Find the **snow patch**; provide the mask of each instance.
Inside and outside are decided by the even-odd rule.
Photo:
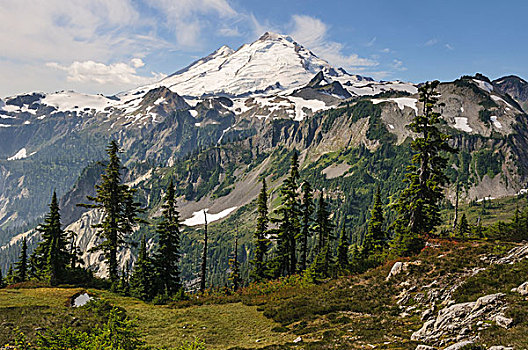
[[[306,100],[302,98],[298,97],[288,97],[288,99],[292,101],[295,105],[295,115],[294,120],[299,121],[303,120],[307,116],[303,109],[310,109],[313,113],[323,110],[331,108],[327,106],[323,101],[317,100]]]
[[[466,132],[472,132],[472,128],[469,126],[468,122],[468,118],[464,117],[455,117],[455,122],[454,127],[459,130]]]
[[[203,210],[198,211],[193,213],[192,217],[189,218],[184,221],[183,220],[183,224],[189,226],[194,226],[201,225],[205,224],[204,210],[207,214],[207,222],[210,223],[221,219],[227,216],[237,209],[239,207],[235,206],[224,210],[218,213],[214,214],[210,214],[208,208]]]
[[[481,80],[473,79],[473,81],[477,84],[479,88],[487,92],[489,92],[493,91],[493,86],[489,83]]]
[[[166,101],[164,97],[161,97],[157,99],[154,103],[154,105],[166,104]]]
[[[69,91],[63,91],[47,95],[40,103],[55,107],[59,111],[67,111],[76,110],[80,111],[86,109],[95,110],[99,112],[113,105],[118,101],[113,100],[101,95],[90,95]]]
[[[502,124],[497,120],[497,116],[491,116],[490,119],[493,125],[497,128],[502,128]]]
[[[198,116],[198,112],[195,110],[191,109],[190,111],[189,109],[189,113],[190,113],[192,117],[196,118]]]
[[[27,152],[26,148],[21,148],[16,154],[11,157],[7,158],[8,161],[17,160],[27,158]]]
[[[373,104],[378,104],[384,102],[396,102],[401,111],[402,109],[403,111],[404,107],[408,107],[412,109],[417,113],[418,113],[418,109],[416,105],[418,99],[406,97],[400,97],[400,98],[378,99],[373,99],[371,100]]]

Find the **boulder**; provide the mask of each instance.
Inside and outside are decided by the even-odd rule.
[[[435,348],[427,345],[418,345],[415,350],[435,350]]]
[[[395,262],[390,271],[386,279],[387,281],[391,279],[393,277],[399,274],[407,268],[407,266],[405,263],[401,262]]]
[[[460,341],[462,342],[458,342],[443,349],[446,350],[457,350],[461,349],[466,346],[473,344],[473,342],[471,341]]]
[[[500,315],[496,315],[498,316],[495,316],[494,320],[498,326],[499,326],[506,329],[510,329],[514,322],[513,319],[505,317],[506,316]]]
[[[432,318],[426,321],[421,328],[413,333],[411,337],[412,340],[426,342],[435,345],[440,345],[446,342],[461,341],[468,341],[473,339],[475,334],[473,330],[479,321],[488,320],[495,320],[495,322],[510,326],[509,320],[499,314],[503,305],[503,300],[504,294],[498,293],[481,297],[474,302],[470,302],[454,304],[446,307],[439,312],[436,318]]]
[[[528,282],[524,282],[524,283],[517,287],[518,288],[514,288],[510,291],[515,292],[516,292],[524,296],[528,295]]]

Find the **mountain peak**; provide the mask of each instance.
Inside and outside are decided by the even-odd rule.
[[[228,46],[224,45],[218,49],[215,51],[214,51],[212,55],[219,56],[227,56],[235,52],[233,49]]]
[[[286,40],[290,42],[294,42],[294,40],[289,36],[276,33],[267,31],[257,40],[260,41],[271,41]]]

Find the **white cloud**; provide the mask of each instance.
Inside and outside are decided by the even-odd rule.
[[[437,44],[438,42],[438,40],[436,39],[432,39],[428,40],[428,41],[424,43],[424,46],[433,46]]]
[[[448,43],[446,43],[445,46],[448,50],[454,50],[454,47]]]
[[[400,71],[406,71],[407,69],[404,65],[403,61],[396,59],[394,59],[391,65],[393,69]]]
[[[99,62],[91,61],[76,61],[66,67],[55,62],[48,62],[45,66],[67,72],[67,80],[71,82],[82,83],[89,83],[119,85],[129,85],[134,86],[149,83],[163,78],[165,75],[153,72],[151,76],[144,76],[138,75],[136,69],[144,65],[143,61],[138,58],[134,58],[128,63],[120,62],[108,65]]]
[[[219,34],[226,37],[238,37],[242,36],[242,33],[236,28],[235,28],[224,27],[219,30]]]
[[[364,66],[375,66],[379,63],[369,58],[363,58],[356,54],[347,54],[343,53],[345,47],[340,43],[332,41],[327,38],[327,33],[328,29],[325,23],[318,19],[310,16],[300,15],[294,15],[292,18],[294,24],[294,28],[290,35],[297,41],[311,50],[320,57],[326,60],[333,65],[350,69],[355,69]]]
[[[238,14],[226,0],[180,0],[176,1],[172,0],[146,0],[147,4],[159,11],[159,15],[163,16],[166,20],[165,25],[173,32],[176,37],[178,44],[188,48],[199,47],[201,43],[201,35],[203,28],[208,22],[204,15],[211,14],[219,16],[221,18],[229,18],[234,17]]]

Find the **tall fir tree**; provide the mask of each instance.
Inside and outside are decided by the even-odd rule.
[[[305,181],[302,186],[302,194],[301,217],[301,226],[299,234],[297,238],[300,244],[299,265],[300,272],[306,270],[308,263],[308,240],[311,235],[312,229],[312,225],[314,209],[313,196],[311,185],[308,181]]]
[[[8,285],[14,284],[16,281],[16,276],[14,271],[12,265],[10,265],[7,273],[5,279],[5,284]]]
[[[0,267],[0,289],[5,287],[6,285],[4,278],[3,277],[2,270]]]
[[[372,255],[380,255],[388,245],[387,236],[386,232],[383,229],[384,222],[383,211],[383,206],[380,193],[380,188],[378,185],[374,197],[373,206],[371,210],[371,215],[368,224],[367,232],[362,248],[362,256],[366,259]]]
[[[298,236],[300,227],[299,214],[300,214],[298,197],[297,193],[299,176],[298,152],[294,150],[292,155],[289,175],[285,180],[281,189],[281,205],[277,210],[280,217],[278,221],[277,240],[277,256],[274,263],[275,277],[294,274],[297,268],[296,243],[296,237]]]
[[[208,237],[208,228],[207,215],[205,209],[204,212],[204,243],[202,253],[201,271],[200,280],[200,293],[204,293],[205,291],[206,285],[207,263],[207,259]]]
[[[457,225],[455,232],[455,236],[460,239],[466,239],[468,234],[470,233],[470,228],[468,223],[466,214],[464,213],[463,213],[458,224]]]
[[[348,254],[349,248],[349,242],[346,231],[345,226],[344,224],[343,226],[340,235],[339,239],[338,248],[338,264],[339,270],[344,271],[350,270],[349,269],[349,264],[350,266]]]
[[[411,143],[411,148],[415,152],[412,158],[412,164],[408,167],[406,176],[407,188],[401,192],[398,203],[398,216],[394,224],[394,231],[393,250],[396,255],[407,256],[415,253],[422,249],[425,242],[424,237],[433,233],[436,226],[441,222],[439,205],[444,196],[443,187],[448,183],[448,179],[444,173],[447,163],[447,159],[442,152],[456,152],[448,143],[449,136],[441,132],[438,127],[441,118],[440,114],[434,111],[438,103],[439,93],[435,92],[440,82],[434,81],[423,84],[419,89],[420,96],[419,101],[423,103],[423,113],[415,117],[409,126],[411,130],[418,135]]]
[[[318,242],[318,252],[321,252],[329,242],[330,240],[334,238],[332,233],[334,226],[330,219],[330,212],[328,211],[327,204],[324,198],[324,193],[322,190],[319,196],[316,217],[315,231],[316,231]]]
[[[159,239],[159,248],[154,257],[154,263],[157,275],[157,284],[160,289],[157,294],[163,294],[171,296],[177,293],[181,287],[179,271],[181,230],[179,220],[179,213],[176,208],[175,188],[172,179],[167,189],[162,208],[162,220],[157,226],[157,231]]]
[[[102,222],[93,226],[97,229],[97,236],[103,241],[91,250],[94,251],[101,251],[104,253],[106,264],[107,262],[111,282],[117,282],[119,270],[117,256],[119,248],[125,245],[125,237],[130,234],[135,226],[141,221],[137,216],[141,211],[139,204],[133,200],[134,191],[124,184],[122,184],[121,173],[122,168],[118,153],[119,149],[117,142],[112,140],[106,150],[109,160],[104,173],[101,176],[101,183],[96,185],[96,197],[87,196],[87,198],[96,204],[81,204],[81,206],[103,210],[103,217]]]
[[[141,239],[140,247],[139,251],[138,258],[135,264],[133,273],[130,279],[130,284],[131,294],[136,297],[142,300],[151,300],[153,296],[152,285],[153,279],[152,272],[152,265],[147,251],[146,242],[146,238],[144,234]]]
[[[37,231],[41,233],[42,240],[34,251],[30,260],[32,265],[31,269],[34,275],[38,278],[44,278],[52,284],[58,283],[65,277],[68,264],[71,258],[68,248],[67,234],[62,228],[60,212],[56,194],[54,191],[49,208],[51,209],[44,219],[44,223],[37,227]]]
[[[237,292],[239,288],[241,283],[240,264],[238,260],[238,227],[237,229],[237,233],[235,239],[235,244],[233,254],[233,258],[229,260],[230,270],[231,268],[231,273],[229,279],[231,282],[233,286],[233,292]]]
[[[257,223],[254,238],[255,249],[254,258],[251,262],[253,266],[251,276],[254,281],[259,282],[266,278],[266,268],[265,257],[268,249],[269,241],[267,237],[269,220],[268,211],[268,198],[266,181],[264,177],[262,180],[262,187],[257,200]]]
[[[17,282],[24,282],[26,281],[28,276],[27,272],[28,268],[27,244],[26,238],[23,238],[21,252],[18,261],[15,265],[16,277]]]

